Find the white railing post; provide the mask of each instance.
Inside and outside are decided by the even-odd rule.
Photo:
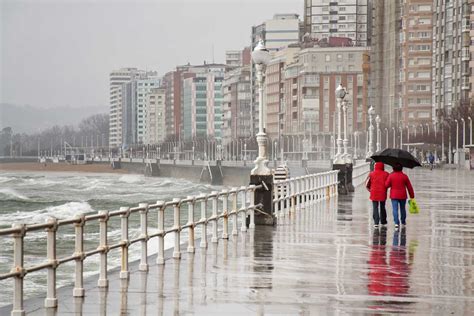
[[[187,224],[189,228],[188,231],[188,245],[187,252],[190,253],[194,253],[195,251],[195,237],[194,232],[195,234],[194,223],[194,211],[195,201],[193,196],[188,196],[187,199],[191,199],[191,200],[188,204],[188,222]]]
[[[250,197],[250,207],[251,205],[252,209],[250,209],[250,218],[249,229],[254,229],[255,227],[255,220],[254,222],[255,216],[255,185],[252,185],[249,187],[251,192]]]
[[[290,182],[289,190],[290,192],[290,202],[289,215],[291,215],[295,213],[296,197],[296,180],[294,179],[293,178]]]
[[[20,232],[16,232],[12,235],[14,244],[13,245],[13,267],[12,272],[18,272],[19,274],[14,277],[13,307],[11,313],[12,316],[25,316],[24,304],[24,300],[23,296],[24,292],[23,286],[25,271],[24,266],[24,238],[26,230],[24,224],[12,224],[12,229],[18,229]]]
[[[100,256],[100,270],[99,274],[98,287],[104,288],[108,287],[107,268],[107,255],[109,251],[107,241],[107,224],[109,217],[108,211],[99,211],[99,215],[103,216],[99,219],[100,233],[100,243],[99,247],[101,251]]]
[[[234,188],[231,189],[236,193],[232,193],[231,195],[232,201],[232,206],[231,210],[233,214],[232,217],[232,235],[234,236],[238,235],[237,224],[238,219],[237,214],[238,214],[237,210],[238,210],[237,206],[238,190],[238,189],[234,187]]]
[[[47,257],[49,265],[47,268],[47,294],[43,305],[47,308],[53,308],[57,307],[56,284],[56,269],[58,265],[56,254],[56,234],[58,226],[57,225],[57,218],[48,218],[47,223],[52,225],[46,229],[47,233]]]
[[[141,242],[141,260],[139,266],[139,270],[142,271],[148,271],[149,267],[148,266],[148,257],[147,244],[149,239],[148,234],[148,217],[149,207],[148,203],[140,203],[139,206],[143,210],[140,210],[140,221],[141,231],[140,238],[142,238]]]
[[[216,191],[212,191],[211,194],[217,196],[212,197],[212,216],[213,220],[212,224],[212,233],[211,242],[213,243],[217,243],[218,241],[217,236],[218,232],[217,221],[217,217],[218,199],[218,195],[217,197],[218,192]]]
[[[165,202],[163,201],[157,201],[158,219],[158,224],[157,222],[158,228],[158,252],[156,262],[158,265],[162,265],[165,263],[164,258],[164,232],[165,234],[164,227],[164,220]]]
[[[246,208],[247,201],[246,200],[246,191],[247,191],[246,187],[242,186],[240,189],[241,193],[241,207],[243,210],[241,213],[241,230],[242,232],[246,232],[247,231],[246,222],[246,217],[247,213]]]
[[[229,194],[227,190],[222,191],[223,195],[222,196],[222,200],[223,210],[222,209],[223,226],[222,239],[228,239],[228,196]]]
[[[121,207],[119,211],[125,212],[125,214],[120,215],[121,221],[121,264],[120,279],[127,279],[129,278],[128,255],[129,240],[128,235],[128,220],[130,213],[130,207]]]
[[[74,224],[75,228],[75,251],[74,255],[78,257],[75,260],[75,283],[73,291],[73,297],[84,297],[83,276],[83,262],[85,258],[84,253],[84,248],[83,243],[84,239],[84,235],[85,215],[80,215],[76,217],[78,221]]]
[[[175,235],[174,241],[174,245],[173,258],[179,259],[181,258],[180,245],[180,229],[181,231],[180,222],[180,200],[179,198],[175,198],[173,199],[174,219],[174,226],[173,228],[175,232],[174,237]]]
[[[201,200],[201,217],[200,221],[202,222],[201,231],[201,238],[200,247],[203,248],[207,248],[207,217],[206,213],[207,209],[207,197],[203,194],[202,193],[199,197]]]

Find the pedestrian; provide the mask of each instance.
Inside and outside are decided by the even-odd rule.
[[[434,156],[432,152],[430,152],[428,159],[430,166],[430,170],[433,170],[435,157]]]
[[[385,185],[387,189],[390,188],[390,198],[392,203],[394,223],[395,223],[395,228],[398,228],[401,220],[401,223],[404,227],[406,224],[406,211],[407,189],[411,200],[415,197],[413,188],[411,183],[407,175],[402,172],[403,168],[401,164],[397,163],[393,168],[393,172],[389,175],[386,181]],[[400,211],[400,220],[399,219],[399,209]]]
[[[382,226],[386,226],[387,222],[387,218],[385,205],[387,197],[387,189],[385,185],[386,181],[389,177],[389,173],[384,170],[384,164],[381,162],[377,162],[374,167],[374,171],[369,174],[368,180],[366,186],[370,193],[370,200],[372,201],[373,211],[374,228],[378,228],[380,222]]]

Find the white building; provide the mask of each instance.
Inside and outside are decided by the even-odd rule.
[[[165,141],[166,136],[165,125],[165,105],[166,89],[162,88],[154,88],[147,94],[146,99],[146,111],[147,115],[146,122],[146,144],[157,144]]]
[[[151,92],[151,90],[155,88],[160,87],[161,83],[161,79],[157,77],[157,72],[148,72],[144,74],[140,77],[141,78],[136,80],[136,114],[137,112],[136,121],[137,119],[136,128],[137,142],[141,143],[145,142],[146,129],[147,115],[146,106],[147,94]]]
[[[332,1],[328,0],[305,0],[304,15],[304,32],[312,37],[318,40],[331,37],[346,37],[352,39],[356,46],[370,46],[370,7],[370,0],[336,0]]]
[[[290,44],[299,42],[299,26],[300,22],[298,14],[275,14],[273,19],[265,21],[265,37],[264,39],[266,47],[269,51],[275,51],[286,47]]]

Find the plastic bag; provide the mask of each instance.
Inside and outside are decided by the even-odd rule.
[[[409,206],[409,210],[410,214],[418,214],[419,212],[419,207],[415,199],[410,199],[408,202]]]

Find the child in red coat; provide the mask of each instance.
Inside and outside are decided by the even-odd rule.
[[[385,185],[386,181],[389,176],[388,172],[384,171],[384,164],[381,162],[376,162],[374,169],[369,175],[368,179],[367,188],[370,192],[370,199],[373,205],[373,213],[374,227],[378,228],[380,222],[384,227],[387,223],[387,217],[386,213],[385,202],[387,198],[387,189]]]

